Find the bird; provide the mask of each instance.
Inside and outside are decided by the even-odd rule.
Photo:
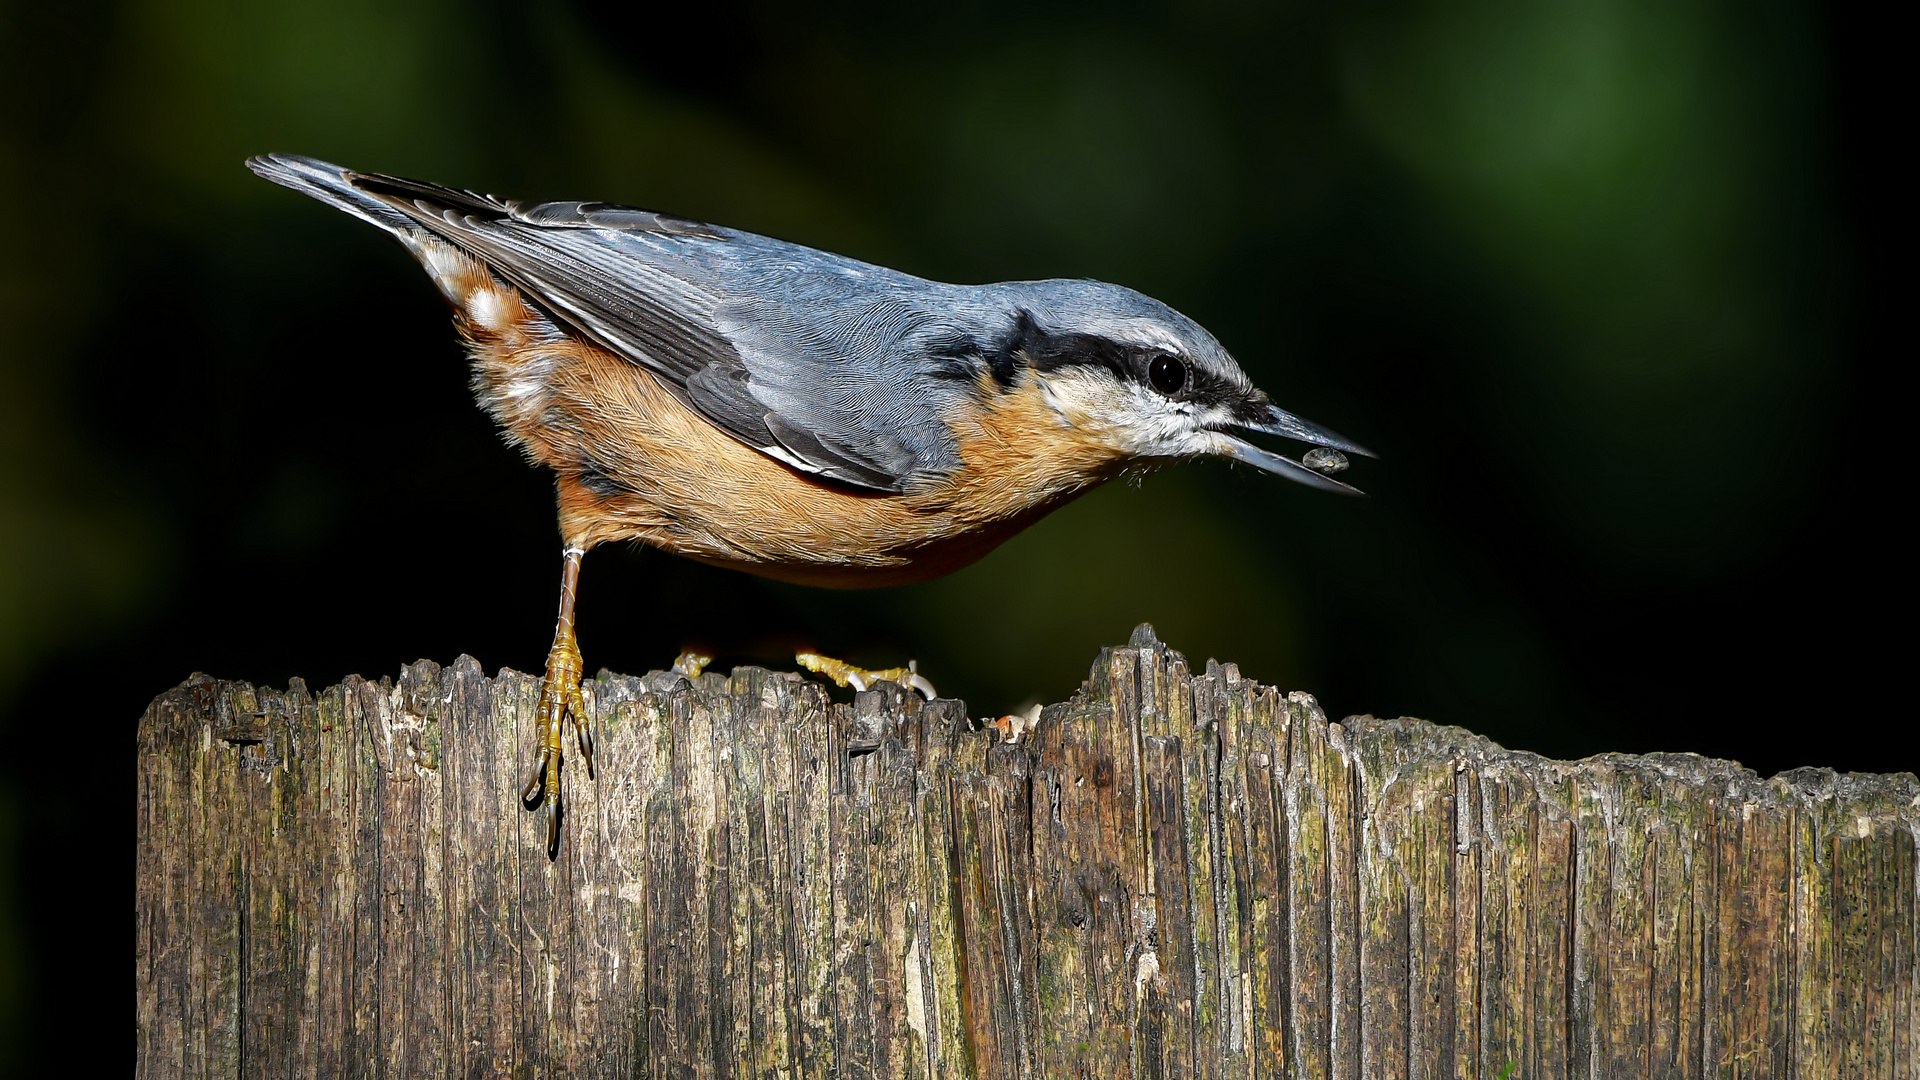
[[[1127,287],[1082,278],[951,285],[777,239],[612,202],[510,200],[283,153],[248,158],[252,172],[385,230],[417,259],[447,302],[471,360],[472,392],[512,445],[555,474],[563,562],[558,619],[537,707],[538,755],[520,798],[530,810],[547,809],[547,856],[559,852],[564,723],[570,718],[589,780],[594,772],[574,620],[581,558],[598,544],[632,540],[704,563],[813,587],[866,588],[927,581],[968,565],[1061,505],[1107,480],[1190,458],[1224,458],[1325,491],[1360,494],[1331,475],[1366,448],[1275,406],[1210,332],[1169,306]],[[1247,435],[1279,436],[1315,447],[1299,462],[1248,441]]]

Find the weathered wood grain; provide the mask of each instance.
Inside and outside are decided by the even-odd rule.
[[[1310,696],[1284,695],[1213,662],[1199,675],[1142,627],[1128,647],[1103,651],[1085,688],[1012,745],[947,701],[925,705],[887,683],[845,705],[793,674],[601,676],[585,687],[598,747],[598,782],[571,771],[561,860],[546,860],[543,820],[518,806],[515,770],[532,759],[537,679],[507,671],[490,680],[473,660],[405,667],[398,679],[282,692],[197,676],[154,701],[139,725],[136,929],[137,1074],[144,1077],[282,1076],[1011,1077],[1496,1077],[1512,1062],[1514,1077],[1920,1077],[1920,782],[1804,769],[1763,781],[1732,763],[1679,754],[1553,762],[1427,722],[1359,717],[1330,725]]]

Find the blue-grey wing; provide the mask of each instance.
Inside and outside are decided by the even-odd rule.
[[[733,347],[747,375],[718,394],[710,390],[721,371],[712,367],[687,384],[697,408],[708,415],[745,402],[762,410],[761,419],[784,448],[805,460],[851,463],[870,471],[868,476],[839,478],[886,490],[898,490],[950,472],[960,463],[944,414],[973,392],[973,377],[979,366],[972,337],[951,324],[948,312],[930,310],[928,289],[889,282],[849,285],[835,275],[801,271],[775,271],[715,307],[715,324]]]
[[[928,300],[958,290],[798,246],[637,209],[602,203],[515,203],[386,176],[348,174],[351,182],[482,261],[563,321],[617,354],[659,375],[690,407],[739,440],[799,469],[870,490],[895,493],[949,472],[960,463],[943,415],[972,388],[974,336]]]

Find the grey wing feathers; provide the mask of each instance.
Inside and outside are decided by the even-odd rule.
[[[711,362],[728,363],[733,349],[712,327],[704,309],[712,306],[689,283],[609,242],[578,211],[583,204],[565,203],[517,207],[480,195],[383,175],[348,173],[355,188],[380,196],[422,228],[468,251],[582,331],[625,356],[681,382]]]
[[[695,236],[708,239],[724,239],[724,234],[705,224],[660,213],[601,202],[582,202],[572,201],[531,204],[513,200],[506,204],[518,220],[538,226],[635,231],[671,236]]]
[[[473,254],[569,325],[616,353],[653,371],[707,419],[743,442],[800,469],[866,489],[893,493],[958,466],[957,449],[939,414],[967,385],[944,360],[924,356],[919,346],[930,321],[898,286],[916,280],[815,251],[653,212],[598,202],[519,203],[385,175],[356,173],[310,159],[277,155],[248,162],[255,171],[402,235],[421,228]]]
[[[811,276],[719,305],[715,318],[747,366],[753,398],[767,408],[766,423],[782,444],[801,456],[861,462],[874,473],[896,478],[888,489],[899,490],[912,480],[950,472],[960,464],[956,445],[942,414],[973,392],[972,375],[979,369],[971,357],[948,355],[938,344],[956,336],[944,320],[929,312],[920,297],[882,288],[848,297],[828,275]],[[883,487],[874,478],[866,486]]]

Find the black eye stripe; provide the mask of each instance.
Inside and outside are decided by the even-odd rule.
[[[1075,367],[1104,368],[1119,380],[1147,387],[1162,395],[1201,406],[1237,403],[1251,391],[1242,380],[1236,381],[1166,347],[1155,347],[1078,332],[1054,332],[1041,327],[1030,313],[1020,309],[1007,336],[991,342],[969,342],[961,352],[971,352],[984,360],[996,383],[1003,388],[1012,385],[1020,366],[1029,365],[1043,373]],[[1154,382],[1155,363],[1161,363],[1164,385]],[[1177,365],[1179,382],[1173,382],[1167,364]],[[977,369],[968,364],[964,369],[970,378]]]

